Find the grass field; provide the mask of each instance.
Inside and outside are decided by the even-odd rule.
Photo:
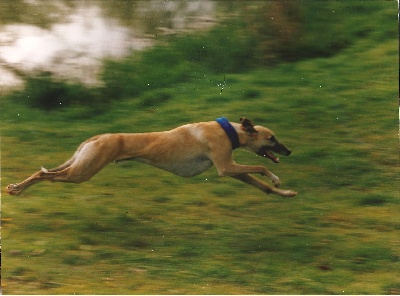
[[[398,40],[375,32],[354,42],[351,46],[330,57],[304,60],[294,63],[282,63],[273,68],[256,69],[239,74],[225,74],[215,74],[193,73],[189,81],[144,92],[135,98],[111,102],[106,111],[94,115],[90,106],[47,111],[18,104],[7,98],[0,101],[2,112],[1,140],[2,182],[2,284],[4,294],[296,294],[395,294],[400,292],[400,228],[398,113]],[[243,115],[275,131],[279,139],[294,151],[290,157],[281,157],[281,164],[274,164],[245,151],[234,151],[235,161],[245,164],[264,164],[282,180],[282,187],[300,192],[295,198],[286,199],[266,194],[227,177],[219,178],[214,168],[197,177],[185,179],[139,163],[111,164],[88,182],[79,185],[43,182],[32,187],[19,197],[4,195],[4,186],[20,181],[43,166],[52,168],[66,160],[80,143],[92,135],[107,132],[138,132],[166,130],[185,123],[213,120],[222,115],[235,122]]]

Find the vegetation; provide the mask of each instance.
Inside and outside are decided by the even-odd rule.
[[[241,73],[260,65],[272,66],[282,62],[330,56],[349,46],[356,40],[369,36],[371,40],[378,42],[383,38],[393,37],[396,31],[394,24],[397,15],[387,14],[386,6],[374,1],[365,6],[362,2],[348,3],[328,3],[322,7],[319,3],[297,4],[286,2],[265,2],[261,7],[245,4],[238,4],[241,9],[247,9],[244,19],[233,19],[225,22],[207,32],[195,34],[180,35],[167,39],[168,43],[159,45],[141,53],[133,52],[132,55],[122,60],[109,60],[105,62],[104,70],[101,76],[104,86],[95,88],[87,88],[76,83],[64,82],[52,78],[48,72],[28,78],[25,89],[12,95],[13,100],[24,101],[33,106],[48,110],[68,107],[72,104],[80,106],[92,106],[95,113],[105,108],[110,101],[120,99],[134,99],[147,92],[184,82],[200,79],[210,74]],[[372,13],[375,21],[369,20]]]
[[[298,17],[303,35],[293,46],[305,46],[295,59],[291,51],[285,55],[275,54],[277,62],[261,68],[260,44],[253,44],[252,32],[259,32],[258,25],[252,30],[247,19],[235,24],[236,41],[194,52],[203,37],[214,41],[228,33],[229,21],[205,35],[176,37],[168,43],[122,61],[106,61],[103,75],[104,87],[97,89],[88,89],[42,76],[28,80],[26,90],[0,99],[2,114],[2,186],[22,180],[41,166],[50,167],[60,164],[71,155],[80,142],[95,134],[107,132],[139,132],[165,130],[190,122],[213,120],[222,114],[234,122],[243,115],[275,131],[279,139],[294,151],[290,157],[282,157],[279,166],[242,151],[234,151],[237,163],[264,164],[281,178],[282,187],[298,191],[299,195],[291,199],[269,196],[229,178],[218,178],[214,168],[195,178],[185,179],[139,163],[111,164],[88,182],[82,184],[42,183],[32,187],[19,197],[2,195],[3,291],[8,294],[182,294],[394,294],[399,292],[400,248],[398,234],[400,227],[398,188],[399,175],[398,142],[398,44],[395,2],[369,2],[365,7],[348,2],[329,2],[324,10],[320,10],[312,3],[308,11],[301,5]],[[54,90],[56,85],[70,102],[66,108],[37,107],[35,101]],[[328,37],[343,40],[326,54],[320,54]],[[330,9],[335,10],[337,28],[326,17]],[[318,24],[305,22],[313,10],[321,12],[315,17]],[[313,44],[322,46],[312,54],[306,49]],[[316,35],[318,26],[325,31]],[[250,50],[255,51],[249,56],[243,53]],[[89,99],[88,104],[81,100],[82,96]],[[93,103],[107,107],[98,109]]]

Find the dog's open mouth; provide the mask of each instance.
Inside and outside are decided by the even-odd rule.
[[[266,148],[262,148],[256,153],[259,155],[263,157],[266,157],[270,159],[274,162],[277,163],[279,163],[279,157],[276,157],[273,153],[268,150],[264,149]]]

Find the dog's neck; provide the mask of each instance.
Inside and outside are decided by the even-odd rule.
[[[237,131],[231,124],[228,120],[228,119],[224,117],[219,117],[221,118],[217,118],[216,120],[224,130],[229,138],[232,144],[232,149],[235,149],[240,147],[240,143],[239,138]]]

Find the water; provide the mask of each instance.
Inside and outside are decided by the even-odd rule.
[[[215,22],[215,3],[211,1],[112,1],[78,1],[71,3],[65,0],[52,1],[50,6],[48,0],[38,1],[20,1],[19,5],[16,10],[11,7],[15,0],[7,0],[0,4],[4,14],[11,10],[18,12],[10,18],[0,14],[3,19],[7,19],[0,27],[0,89],[6,89],[20,86],[23,82],[23,76],[38,71],[48,71],[61,78],[78,81],[88,84],[98,84],[98,75],[104,58],[120,58],[128,54],[133,50],[140,50],[153,45],[160,36],[167,34],[177,34],[184,31],[201,29],[211,27]]]

